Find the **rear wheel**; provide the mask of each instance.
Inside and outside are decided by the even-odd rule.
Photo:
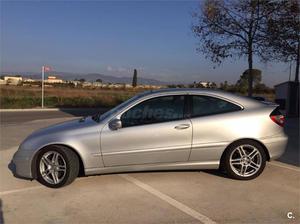
[[[253,179],[260,175],[265,168],[266,160],[266,155],[263,148],[260,144],[254,141],[250,140],[245,140],[234,143],[226,150],[222,166],[228,175],[233,178],[243,180],[248,180]]]
[[[41,152],[38,156],[36,165],[37,169],[37,180],[44,185],[48,187],[54,188],[58,188],[69,184],[74,181],[74,179],[78,176],[79,170],[79,161],[77,155],[71,150],[65,147],[61,146],[51,146],[41,151]]]

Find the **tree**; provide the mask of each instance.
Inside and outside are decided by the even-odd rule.
[[[170,84],[169,86],[168,84],[168,88],[174,88],[178,87],[174,84]]]
[[[96,82],[98,82],[102,83],[102,79],[96,79]]]
[[[247,70],[239,77],[241,78],[237,81],[236,86],[237,91],[241,92],[242,93],[246,93],[248,90],[248,86],[249,74],[250,74],[249,70]],[[262,76],[261,75],[261,71],[257,69],[252,69],[252,80],[253,78],[254,87],[260,84]]]
[[[249,73],[248,86],[248,95],[251,96],[253,91],[253,79],[252,75],[253,63],[253,56],[256,55],[261,56],[263,53],[263,49],[262,45],[264,40],[266,19],[271,12],[270,7],[268,7],[269,1],[265,0],[205,0],[200,7],[200,11],[193,14],[194,18],[196,18],[196,24],[192,25],[192,30],[196,36],[200,41],[200,45],[197,49],[198,51],[203,53],[215,63],[220,64],[225,59],[231,57],[238,57],[245,56],[247,57]]]
[[[300,51],[300,5],[299,0],[283,0],[277,1],[275,7],[278,9],[273,11],[267,19],[267,31],[268,35],[266,35],[267,39],[267,43],[264,50],[266,54],[264,59],[267,61],[274,60],[286,62],[292,62],[296,63],[295,76],[295,81],[299,82]]]
[[[274,89],[270,88],[263,83],[260,83],[254,86],[254,92],[258,94],[263,94],[267,93],[271,94],[269,93],[274,93]]]
[[[132,82],[132,86],[135,87],[137,86],[137,71],[135,68],[134,71]]]
[[[82,83],[86,81],[84,78],[80,78],[78,81]]]
[[[225,90],[225,91],[228,90],[228,82],[226,81],[223,82],[225,83],[220,83],[220,89]]]
[[[212,82],[210,87],[214,89],[217,88],[217,84],[214,82]]]

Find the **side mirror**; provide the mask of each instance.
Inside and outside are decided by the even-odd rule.
[[[117,130],[121,128],[122,128],[122,123],[120,119],[115,119],[109,122],[109,128],[112,130]]]

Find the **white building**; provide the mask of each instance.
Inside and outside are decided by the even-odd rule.
[[[92,83],[90,82],[84,81],[86,82],[81,83],[82,85],[82,87],[91,87],[92,85]]]
[[[17,85],[22,83],[22,77],[20,76],[4,76],[4,82],[5,80],[6,84],[11,85]]]
[[[95,87],[102,87],[103,85],[103,83],[101,82],[92,82],[92,86]]]
[[[133,88],[131,84],[125,84],[125,86],[123,87],[128,88]]]
[[[200,81],[199,84],[206,88],[209,87],[210,83],[211,82]]]
[[[32,83],[33,82],[37,82],[39,80],[35,80],[30,78],[25,78],[27,79],[23,79],[23,82],[28,82]]]
[[[65,82],[61,79],[59,79],[55,76],[47,76],[49,77],[45,80],[43,81],[46,83],[50,83],[48,84],[53,83],[51,84],[56,83],[61,83]]]

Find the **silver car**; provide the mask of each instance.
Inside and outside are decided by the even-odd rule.
[[[49,187],[57,188],[71,183],[79,174],[88,175],[108,173],[152,170],[199,169],[221,169],[234,179],[247,180],[252,179],[261,174],[267,161],[280,157],[283,153],[287,143],[287,138],[283,130],[284,118],[275,105],[266,104],[252,99],[216,90],[200,89],[165,89],[156,91],[151,91],[139,94],[102,115],[97,115],[59,124],[42,129],[33,133],[23,141],[13,158],[13,162],[16,167],[16,176],[36,179],[41,183]]]

